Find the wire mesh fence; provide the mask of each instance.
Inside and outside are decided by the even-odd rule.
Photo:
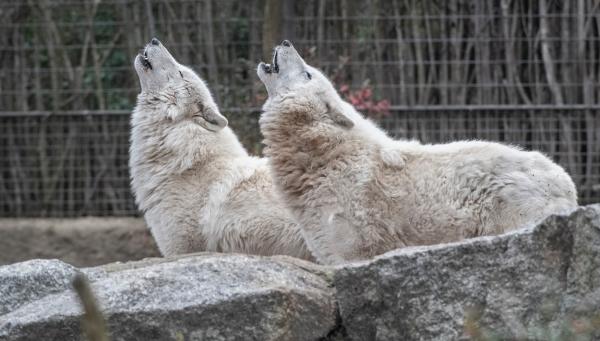
[[[207,80],[223,107],[258,107],[264,97],[264,93],[254,74],[256,62],[269,56],[272,46],[283,38],[291,39],[307,58],[334,78],[337,84],[358,88],[368,83],[375,95],[397,105],[591,104],[600,102],[600,4],[594,0],[563,1],[551,0],[401,0],[385,1],[331,0],[327,1],[257,0],[240,1],[140,0],[78,0],[35,1],[7,0],[0,4],[0,105],[3,110],[98,110],[131,109],[138,89],[137,82],[131,63],[138,50],[154,35],[158,36],[181,62],[192,66]]]
[[[84,114],[72,112],[49,115],[38,113],[31,115],[1,115],[0,154],[0,216],[59,216],[108,215],[125,216],[137,214],[129,184],[128,159],[129,115],[126,111]],[[569,115],[564,115],[564,110],[549,106],[540,108],[505,108],[501,107],[459,108],[398,108],[381,120],[381,125],[398,138],[418,139],[426,143],[448,142],[460,139],[479,139],[500,141],[543,152],[560,164],[570,173],[577,185],[582,204],[600,201],[600,110],[583,106],[575,106],[568,109]],[[257,123],[251,130],[258,131]],[[247,115],[259,115],[255,112]]]
[[[78,113],[59,115],[1,115],[0,169],[2,180],[0,187],[0,216],[38,216],[129,215],[135,214],[136,210],[129,188],[128,155],[129,133],[129,116],[125,114],[96,114],[84,115]]]
[[[397,136],[418,138],[426,142],[443,142],[461,138],[475,138],[509,142],[548,153],[572,174],[578,185],[583,203],[600,201],[598,189],[598,121],[600,97],[600,2],[593,0],[564,1],[550,0],[392,0],[330,0],[326,1],[258,0],[238,1],[144,0],[8,0],[0,3],[0,169],[0,216],[132,215],[136,213],[129,189],[127,166],[128,138],[128,113],[134,105],[139,86],[131,63],[138,50],[156,34],[180,62],[190,65],[205,79],[243,143],[253,154],[261,151],[257,118],[266,95],[254,72],[257,62],[269,57],[272,46],[284,38],[291,39],[308,61],[324,70],[347,98]],[[393,109],[387,114],[371,103],[389,102]]]

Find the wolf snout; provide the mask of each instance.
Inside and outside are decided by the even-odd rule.
[[[291,47],[292,45],[290,41],[288,40],[283,40],[281,43],[281,45],[287,47]]]
[[[152,44],[150,45],[154,45],[156,46],[160,45],[160,41],[155,37],[153,37],[150,42]]]

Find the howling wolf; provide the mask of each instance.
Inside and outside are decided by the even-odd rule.
[[[249,156],[227,124],[226,118],[222,116],[205,83],[189,68],[178,63],[164,46],[155,37],[135,59],[134,65],[140,80],[141,89],[131,120],[130,170],[132,178],[132,188],[139,208],[142,212],[163,255],[170,255],[200,251],[233,252],[263,255],[283,254],[306,259],[313,259],[303,240],[299,227],[276,194],[266,160]]]
[[[498,234],[537,222],[552,214],[568,214],[577,207],[576,189],[569,175],[559,166],[538,152],[528,152],[497,143],[468,141],[436,145],[424,145],[414,141],[393,140],[341,98],[327,78],[315,68],[306,64],[290,42],[285,41],[275,49],[272,64],[259,63],[257,71],[269,94],[260,119],[261,130],[265,138],[266,150],[275,181],[287,204],[298,220],[309,248],[320,262],[329,264],[368,258],[398,247],[443,243],[477,236]]]

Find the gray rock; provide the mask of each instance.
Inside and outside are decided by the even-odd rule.
[[[600,205],[580,209],[569,217],[551,217],[539,226],[495,237],[485,237],[454,244],[396,250],[381,256],[373,261],[338,267],[334,277],[341,317],[349,339],[356,340],[450,340],[474,338],[487,339],[570,340],[600,340]]]
[[[165,259],[151,259],[123,264],[116,263],[93,268],[78,269],[59,261],[32,261],[0,267],[0,340],[81,340],[81,307],[70,286],[71,278],[79,272],[87,275],[107,321],[112,340],[457,340],[466,339],[489,340],[600,340],[600,204],[579,209],[569,217],[551,217],[542,224],[500,236],[479,238],[452,244],[394,250],[371,261],[350,264],[333,268],[320,266],[287,257],[262,257],[225,254],[197,254]]]
[[[110,265],[88,270],[91,280],[91,286],[106,318],[112,340],[313,340],[328,335],[336,326],[336,308],[333,290],[330,286],[330,274],[318,266],[284,257],[265,258],[237,255],[221,255],[201,254],[169,259],[157,259],[125,264]],[[26,285],[31,296],[20,294],[16,298],[24,304],[2,307],[11,311],[0,316],[0,339],[21,340],[81,340],[80,321],[81,309],[77,298],[70,289],[62,286],[62,291],[39,291],[38,281]],[[66,265],[58,261],[51,261],[46,264],[50,268],[61,268]],[[25,264],[15,264],[14,269]],[[40,273],[48,273],[41,268]]]
[[[0,267],[0,316],[14,310],[27,303],[32,302],[51,294],[64,291],[70,289],[73,276],[77,273],[77,269],[65,263],[55,260],[33,260],[24,262]]]

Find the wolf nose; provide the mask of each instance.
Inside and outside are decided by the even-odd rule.
[[[292,44],[291,43],[289,40],[283,40],[281,44],[282,45],[286,47],[291,47]]]
[[[159,45],[160,43],[160,42],[155,36],[153,39],[152,37],[151,44],[154,45]]]

